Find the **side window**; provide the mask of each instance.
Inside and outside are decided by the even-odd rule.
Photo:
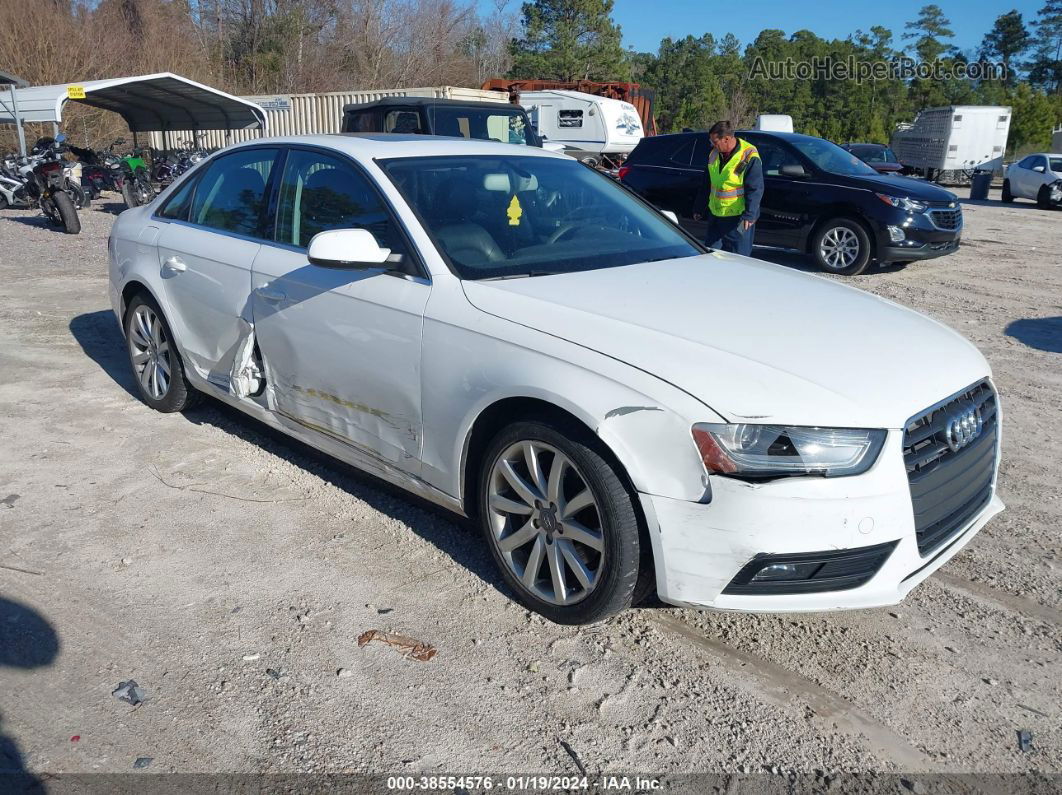
[[[390,111],[386,114],[384,122],[384,132],[393,133],[418,134],[423,132],[421,126],[418,112],[414,110],[403,109]]]
[[[706,135],[697,135],[695,142],[695,146],[691,163],[692,167],[700,171],[707,169],[707,160],[711,145]]]
[[[579,128],[583,127],[583,110],[569,110],[563,109],[558,112],[558,127]]]
[[[380,245],[393,250],[389,261],[397,263],[406,252],[405,244],[387,208],[369,180],[344,161],[318,152],[294,149],[289,152],[281,182],[275,235],[277,242],[306,248],[314,235],[326,230],[352,228],[368,229]]]
[[[190,206],[195,186],[198,180],[198,176],[193,176],[189,179],[186,179],[166,201],[162,208],[157,213],[158,217],[174,220],[188,220]]]
[[[1028,156],[1017,164],[1019,168],[1030,169],[1034,166],[1035,156]]]
[[[344,121],[343,132],[377,132],[374,123],[374,111],[370,110],[363,111],[347,112]]]
[[[787,149],[783,145],[765,138],[752,142],[756,147],[762,161],[763,172],[765,176],[779,176],[783,165],[803,165],[798,157]]]
[[[695,146],[695,140],[691,138],[681,144],[671,155],[669,159],[669,164],[688,168],[691,164]]]
[[[220,157],[207,167],[199,181],[192,204],[191,220],[195,223],[225,231],[250,236],[257,234],[266,199],[266,187],[278,150],[274,149],[247,149]]]

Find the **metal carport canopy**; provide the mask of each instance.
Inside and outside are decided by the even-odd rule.
[[[267,122],[264,110],[256,104],[172,73],[159,73],[148,75],[25,88],[18,90],[19,115],[22,122],[61,122],[63,107],[68,100],[119,113],[133,132],[199,129],[241,129],[258,127],[265,132]],[[0,108],[0,123],[16,123],[13,115],[5,108]]]

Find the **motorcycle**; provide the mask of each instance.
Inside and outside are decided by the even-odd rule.
[[[62,227],[67,234],[79,234],[81,226],[66,169],[60,155],[65,137],[61,133],[52,142],[41,147],[34,147],[34,155],[22,159],[18,172],[25,183],[25,191],[32,203],[39,207],[52,223]]]
[[[103,191],[112,191],[121,193],[125,181],[125,177],[121,159],[112,153],[79,148],[71,145],[70,149],[78,158],[82,165],[81,185],[91,199],[99,199]]]
[[[182,174],[204,159],[207,155],[206,151],[196,148],[191,148],[187,142],[182,142],[182,148],[170,153],[163,158],[159,158],[155,163],[152,176],[153,180],[161,186],[165,187]]]
[[[9,208],[27,208],[31,206],[31,202],[25,191],[25,183],[18,171],[18,160],[14,154],[8,154],[0,163],[0,211]]]
[[[124,178],[121,191],[127,207],[133,208],[148,203],[156,194],[150,178],[150,174],[147,162],[143,158],[143,150],[137,147],[130,155],[120,156],[121,166],[124,172]],[[112,151],[115,146],[124,144],[126,139],[118,138],[111,146]]]
[[[74,202],[77,209],[86,209],[90,204],[90,194],[83,189],[82,182],[82,166],[80,162],[62,159],[63,174],[66,182],[65,190],[69,193]],[[59,159],[59,154],[70,151],[69,144],[65,143],[65,136],[61,134],[55,138],[45,137],[38,139],[31,151],[32,155],[37,157],[44,156],[51,152],[55,152],[55,157]]]

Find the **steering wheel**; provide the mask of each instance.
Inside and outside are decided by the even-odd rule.
[[[619,229],[619,227],[609,226],[606,222],[610,219],[609,208],[599,205],[576,208],[564,214],[557,222],[557,228],[548,236],[547,243],[552,244],[557,242],[573,230],[579,228],[587,228],[594,225],[590,221],[597,221],[596,226],[600,229]]]

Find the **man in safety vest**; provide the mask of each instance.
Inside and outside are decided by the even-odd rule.
[[[709,138],[713,146],[708,158],[706,178],[697,196],[693,210],[693,218],[700,221],[703,216],[707,221],[706,244],[710,247],[747,256],[751,254],[755,225],[758,218],[763,189],[762,162],[754,145],[736,137],[729,121],[719,121],[709,129]]]

